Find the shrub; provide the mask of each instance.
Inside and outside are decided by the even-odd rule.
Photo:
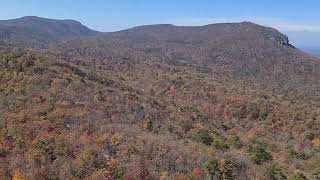
[[[76,170],[77,169],[73,169],[72,159],[71,158],[59,157],[51,164],[50,169],[46,173],[46,177],[43,179],[70,179],[74,178],[73,175],[74,170]],[[42,175],[37,175],[40,176],[44,176]]]
[[[259,143],[253,143],[248,146],[247,152],[251,160],[255,162],[257,164],[261,164],[266,161],[271,160],[272,160],[272,155],[268,152],[266,150],[264,146]]]
[[[209,178],[210,177],[212,179],[213,179],[217,176],[219,175],[219,165],[217,160],[209,160],[205,162],[203,166],[205,171]]]
[[[198,142],[200,142],[206,145],[211,145],[211,144],[213,140],[210,134],[207,130],[203,129],[198,130],[193,136],[193,139]]]
[[[26,179],[25,175],[20,171],[18,170],[16,171],[15,171],[13,176],[12,179],[13,180],[26,180]]]
[[[208,121],[208,119],[205,115],[201,113],[197,113],[197,120],[204,123]]]
[[[193,169],[192,172],[193,177],[197,180],[199,179],[200,180],[202,175],[202,171],[201,168],[197,167]]]
[[[216,148],[214,149],[225,150],[230,148],[225,138],[218,137],[216,138],[212,141],[212,147]]]
[[[314,145],[314,146],[319,147],[320,147],[320,138],[316,138],[318,139],[313,139],[313,141],[312,141]]]
[[[152,130],[153,132],[154,126],[154,122],[151,120],[149,120],[146,125],[146,129],[151,132]]]
[[[82,179],[85,175],[90,174],[96,169],[102,169],[107,167],[107,163],[101,154],[94,148],[87,148],[89,149],[85,149],[80,153],[75,161],[75,164],[74,169],[76,177]]]
[[[241,148],[243,146],[238,136],[234,135],[232,135],[226,139],[228,145],[236,148]]]
[[[292,180],[307,180],[306,176],[301,172],[300,171],[296,171],[287,179]]]
[[[316,178],[314,179],[318,179],[316,180],[320,179],[320,168],[316,168],[318,169],[313,170],[312,175]]]
[[[242,147],[242,143],[240,141],[239,137],[237,136],[232,135],[232,136],[226,138],[218,136],[217,136],[214,138],[213,139],[212,144],[211,142],[213,148],[221,150],[226,150],[230,148],[231,147],[240,148]]]
[[[5,158],[7,154],[7,151],[3,148],[0,146],[0,158]]]
[[[320,158],[317,158],[317,160],[316,158],[312,164],[312,169],[313,167],[312,174],[314,177],[314,178],[318,180],[319,178],[320,180]]]
[[[25,139],[21,137],[17,137],[15,141],[15,144],[17,148],[21,149],[25,148],[26,144]]]
[[[306,132],[305,137],[307,139],[312,141],[313,140],[315,136],[314,133],[310,132]]]
[[[119,167],[118,161],[112,158],[108,161],[108,167],[106,171],[105,172],[105,176],[104,176],[105,178],[103,179],[110,179],[119,180],[126,179],[124,170],[123,169]],[[134,165],[135,167],[136,169],[136,164]]]
[[[219,179],[224,180],[232,180],[234,179],[233,172],[234,164],[231,160],[227,159],[223,159],[219,161],[219,165],[220,177]]]
[[[210,160],[206,161],[203,165],[203,167],[207,175],[210,179],[214,179],[229,180],[234,179],[234,175],[233,172],[235,167],[235,163],[232,160],[228,159],[222,159],[218,161],[216,160]]]
[[[148,176],[149,178],[150,172],[149,174],[148,166],[145,159],[135,159],[132,165],[131,166],[131,171],[127,172],[124,178],[125,179],[147,179]],[[113,179],[115,179],[114,177]]]
[[[285,180],[287,179],[285,175],[283,174],[282,170],[279,166],[272,164],[274,165],[272,165],[268,168],[267,169],[267,176],[272,180]]]
[[[118,146],[116,145],[118,145],[122,142],[124,137],[123,138],[123,134],[116,132],[116,133],[112,135],[111,140],[112,145]]]
[[[164,171],[165,172],[161,172],[160,175],[159,180],[165,180],[170,179],[170,176],[168,172]]]
[[[289,156],[292,158],[299,159],[307,159],[307,155],[303,152],[299,152],[295,150],[292,146],[288,146],[287,148]]]

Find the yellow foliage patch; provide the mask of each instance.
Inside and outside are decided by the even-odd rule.
[[[111,138],[111,141],[113,145],[119,145],[121,142],[123,138],[123,134],[119,133],[115,133]]]
[[[315,146],[320,147],[320,138],[316,139],[315,139],[312,141]]]
[[[169,173],[165,171],[163,172],[161,172],[160,175],[159,180],[165,180],[170,179]]]
[[[26,180],[26,179],[24,175],[21,171],[17,170],[18,171],[15,171],[13,176],[12,179],[13,180]]]

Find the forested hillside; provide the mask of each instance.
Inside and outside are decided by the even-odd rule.
[[[22,43],[14,48],[3,43],[1,47],[0,60],[0,177],[4,179],[199,179],[320,179],[320,80],[319,61],[290,45],[288,38],[274,29],[245,22],[232,24],[219,24],[197,27],[183,27],[168,25],[143,26],[119,32],[98,34],[92,37],[82,36],[78,39],[59,41],[55,40],[43,47],[26,48]]]

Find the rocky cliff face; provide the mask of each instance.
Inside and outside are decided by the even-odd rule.
[[[289,43],[289,40],[287,36],[282,34],[280,35],[282,36],[274,37],[271,36],[270,39],[276,43],[276,44],[286,46],[293,48],[295,48],[294,46]]]

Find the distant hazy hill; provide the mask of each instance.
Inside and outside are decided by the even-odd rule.
[[[98,34],[98,32],[90,29],[83,25],[79,22],[72,20],[60,20],[50,19],[32,16],[28,16],[20,18],[9,20],[0,20],[0,42],[8,44],[32,44],[44,45],[47,43],[63,39],[68,39],[72,38],[93,36]]]
[[[319,44],[320,34],[319,32],[285,32],[289,37],[291,41],[295,46],[312,55],[318,57],[320,57],[320,48]]]
[[[316,56],[316,57],[320,58],[320,47],[300,47],[302,50],[306,52],[311,54],[312,55]]]

